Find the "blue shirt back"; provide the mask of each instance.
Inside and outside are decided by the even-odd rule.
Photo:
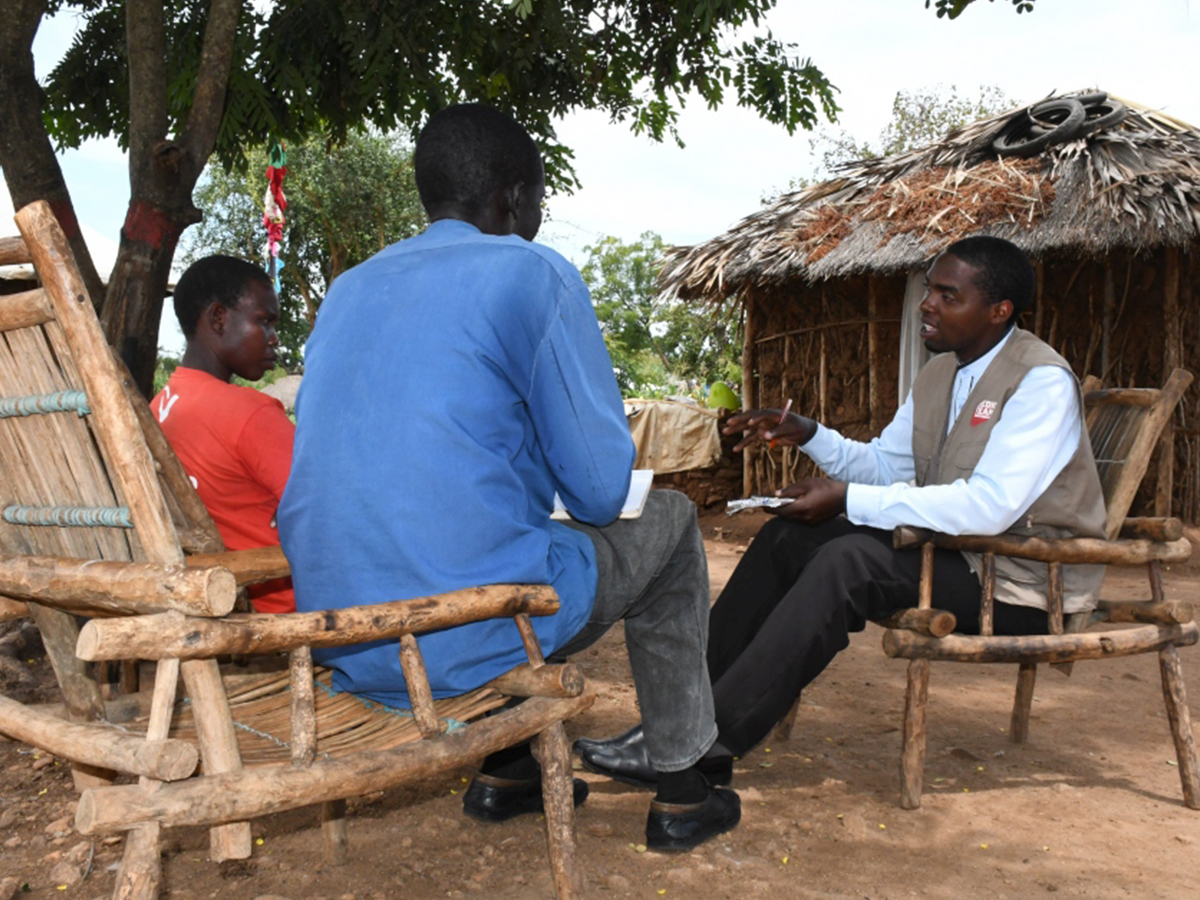
[[[616,518],[626,494],[634,452],[620,397],[586,287],[574,267],[555,252],[515,236],[488,236],[461,220],[440,220],[417,237],[393,245],[334,281],[305,351],[306,372],[297,401],[297,429],[292,471],[277,515],[282,544],[292,566],[298,611],[320,610],[412,598],[486,583],[550,583],[560,595],[559,613],[532,619],[545,653],[553,652],[580,631],[591,613],[596,581],[594,550],[587,536],[549,519],[556,490],[578,519],[602,526]],[[435,697],[471,690],[527,659],[513,619],[495,619],[419,637]],[[395,640],[316,652],[318,661],[336,668],[334,686],[398,707],[409,705]]]

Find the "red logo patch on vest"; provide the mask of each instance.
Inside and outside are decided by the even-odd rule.
[[[969,424],[973,427],[989,420],[993,415],[997,406],[997,401],[984,400],[979,403],[975,409]]]

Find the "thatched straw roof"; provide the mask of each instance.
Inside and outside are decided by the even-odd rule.
[[[989,233],[1012,240],[1036,258],[1052,250],[1099,256],[1116,247],[1139,251],[1163,245],[1187,245],[1200,237],[1200,132],[1190,125],[1128,101],[1125,120],[1087,136],[1050,146],[1032,158],[998,157],[991,144],[1026,108],[984,119],[953,132],[936,144],[890,156],[846,164],[834,179],[783,196],[709,242],[668,250],[661,278],[664,288],[683,298],[716,301],[796,279],[815,281],[854,274],[893,273],[922,265],[947,244],[970,233]]]

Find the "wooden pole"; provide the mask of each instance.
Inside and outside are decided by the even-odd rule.
[[[1185,805],[1193,809],[1200,809],[1200,763],[1198,759],[1196,739],[1191,725],[1185,685],[1176,645],[1168,644],[1160,650],[1160,668],[1165,703],[1175,745]]]
[[[289,655],[289,685],[292,697],[291,706],[291,756],[293,766],[307,768],[315,760],[317,745],[317,728],[311,647],[303,646],[292,650]],[[326,865],[344,865],[348,858],[348,843],[346,831],[346,805],[344,799],[326,800],[321,805],[321,822],[323,842],[323,860]]]
[[[166,439],[157,420],[146,399],[142,397],[124,363],[114,350],[113,359],[121,375],[127,399],[136,415],[149,451],[166,488],[165,497],[169,504],[174,503],[185,520],[177,530],[184,551],[191,553],[217,553],[225,549],[222,539],[182,464]]]
[[[991,636],[994,631],[995,589],[995,553],[983,553],[982,558],[982,575],[980,621],[980,635],[985,636]]]
[[[416,638],[411,634],[406,634],[400,637],[399,657],[410,701],[410,706],[422,737],[427,740],[436,738],[446,730],[446,725],[437,716],[425,666]]]
[[[932,606],[932,585],[935,547],[932,543],[928,542],[921,545],[921,572],[919,584],[918,609],[923,610],[929,610]]]
[[[74,617],[64,612],[32,603],[29,610],[40,633],[66,706],[68,719],[74,722],[96,722],[104,719],[104,706],[99,688],[84,663],[74,652],[80,630]],[[111,770],[96,768],[80,762],[72,766],[72,776],[77,790],[110,782],[116,775]]]
[[[55,311],[55,316],[72,348],[96,426],[94,431],[103,448],[108,467],[120,486],[140,538],[151,562],[181,563],[183,558],[155,473],[153,462],[144,440],[130,440],[142,430],[128,402],[110,350],[90,302],[86,287],[76,268],[72,251],[48,204],[40,200],[20,210],[15,217]]]
[[[1037,665],[1032,662],[1020,662],[1017,682],[1012,713],[1010,721],[1010,741],[1014,743],[1024,743],[1028,738],[1030,716],[1036,678]]]
[[[205,772],[215,775],[227,773],[234,777],[242,771],[241,760],[228,703],[215,658],[182,662],[180,667],[190,698]],[[248,858],[251,854],[251,834],[249,821],[229,821],[210,830],[210,856],[215,861]],[[155,796],[149,792],[140,791],[144,796]]]
[[[1115,283],[1111,258],[1106,257],[1104,262],[1103,279],[1103,300],[1101,322],[1101,350],[1100,379],[1106,378],[1111,366],[1111,340],[1113,324],[1113,316],[1115,308]]]
[[[155,821],[167,826],[202,825],[243,820],[348,796],[358,796],[472,764],[492,751],[526,740],[550,726],[591,706],[595,693],[588,692],[570,700],[531,698],[520,705],[472,723],[468,728],[431,741],[416,741],[386,750],[367,751],[348,757],[316,760],[309,768],[273,767],[206,775],[167,785],[150,794],[130,784],[85,790],[76,809],[76,828],[83,834],[108,833]]]
[[[1182,647],[1196,643],[1200,633],[1194,621],[1182,625],[1170,626],[1149,625],[1123,630],[1077,634],[1021,636],[997,636],[982,638],[954,634],[938,639],[930,638],[907,631],[889,630],[884,632],[883,645],[887,656],[914,659],[922,658],[975,663],[1004,662],[1018,663],[1023,662],[1055,663],[1076,659],[1094,659],[1133,655],[1160,648],[1169,642]]]
[[[25,555],[0,555],[0,593],[80,614],[103,615],[149,614],[175,610],[195,616],[223,616],[232,609],[236,591],[235,579],[227,570],[220,568],[191,568],[180,564],[166,565],[162,564]]]
[[[742,388],[742,409],[748,410],[756,407],[754,371],[757,362],[756,339],[754,316],[755,309],[751,295],[743,295],[743,317]],[[754,457],[757,450],[752,446],[743,450],[743,497],[750,497],[754,492]]]
[[[0,732],[60,757],[90,766],[169,781],[187,778],[195,771],[199,758],[195,746],[188,742],[179,740],[148,740],[137,734],[127,732],[105,723],[86,724],[69,722],[51,714],[33,709],[0,695]]]
[[[8,597],[0,596],[0,622],[16,620],[30,616],[30,608],[25,602]]]
[[[1132,601],[1114,601],[1098,600],[1098,609],[1106,614],[1108,621],[1115,623],[1138,623],[1172,625],[1186,624],[1194,619],[1194,608],[1191,602],[1173,600],[1156,602]]]
[[[1180,366],[1182,346],[1180,303],[1180,253],[1177,247],[1167,247],[1165,251],[1163,315],[1164,334],[1163,361],[1163,374],[1171,373]],[[1172,508],[1173,484],[1175,457],[1173,420],[1174,406],[1172,406],[1159,438],[1159,447],[1155,502],[1155,511],[1157,516],[1169,516]]]
[[[546,665],[535,667],[527,663],[519,666],[491,681],[488,685],[509,696],[520,697],[542,696],[547,697],[577,697],[583,692],[585,685],[584,677],[580,669],[573,663]]]
[[[0,237],[0,265],[27,265],[33,261],[24,239],[15,236]]]
[[[550,615],[558,610],[557,594],[547,585],[491,585],[423,598],[309,613],[265,614],[232,614],[220,619],[188,617],[174,611],[158,615],[90,620],[82,629],[75,650],[81,659],[156,658],[205,659],[223,655],[279,652],[304,644],[314,647],[335,647],[450,627],[472,621],[517,614]]]
[[[42,324],[52,320],[54,316],[50,301],[44,290],[39,288],[34,290],[0,297],[0,332]]]
[[[573,780],[569,746],[563,722],[555,721],[533,739],[532,749],[540,765],[549,857],[558,900],[574,900],[582,896],[583,887],[581,870],[577,863],[574,817]]]
[[[290,566],[280,546],[273,546],[246,550],[217,552],[191,555],[185,560],[188,566],[202,567],[217,566],[229,569],[239,586],[290,576]]]
[[[879,317],[878,280],[877,276],[868,276],[867,314],[868,322],[867,328],[868,346],[868,412],[869,428],[872,435],[879,435],[883,426],[883,414],[878,360],[879,348],[879,332],[878,321]]]
[[[906,608],[883,620],[876,623],[885,628],[897,628],[909,630],[932,637],[942,637],[953,632],[956,625],[956,617],[950,612],[928,608]]]
[[[903,543],[897,542],[897,549],[904,549],[918,542],[931,541],[936,547],[980,553],[992,552],[997,555],[1008,556],[1049,563],[1055,561],[1065,564],[1098,564],[1128,566],[1137,566],[1156,560],[1163,562],[1183,562],[1191,556],[1191,548],[1186,539],[1168,542],[1159,542],[1143,540],[1113,541],[1090,538],[1047,539],[1003,536],[950,536],[915,533],[916,542],[909,542],[908,536],[898,534],[907,529],[897,528],[897,534]]]
[[[1044,309],[1044,263],[1039,259],[1034,259],[1032,263],[1035,273],[1036,284],[1035,291],[1035,306],[1033,332],[1037,337],[1042,337],[1043,333]]]
[[[906,694],[903,725],[903,747],[901,763],[901,791],[900,806],[904,809],[915,809],[920,808],[927,738],[926,729],[928,692],[930,675],[930,662],[926,659],[912,659],[908,665]]]

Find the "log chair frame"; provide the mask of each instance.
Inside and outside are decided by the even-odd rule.
[[[345,798],[467,766],[488,753],[530,738],[542,768],[548,848],[555,889],[562,900],[579,896],[583,885],[575,857],[572,775],[564,720],[589,707],[595,697],[574,665],[546,665],[528,616],[555,613],[558,598],[547,585],[492,585],[433,597],[319,613],[283,615],[229,614],[239,587],[289,574],[287,562],[278,548],[228,553],[144,400],[106,343],[67,243],[48,205],[38,201],[15,216],[23,240],[4,240],[5,260],[34,264],[44,287],[0,300],[0,333],[43,327],[56,357],[71,356],[56,379],[76,370],[86,397],[87,432],[98,449],[99,482],[134,527],[121,540],[125,559],[92,562],[86,553],[31,554],[16,525],[0,525],[8,539],[0,545],[0,617],[32,616],[40,629],[65,700],[57,711],[36,710],[0,696],[0,731],[70,760],[81,796],[75,825],[82,834],[124,832],[127,841],[113,896],[119,900],[151,900],[159,893],[161,827],[182,824],[209,825],[213,860],[247,858],[251,853],[249,818],[319,802],[327,862],[345,861]],[[311,648],[397,637],[420,739],[395,746],[318,760]],[[529,660],[490,684],[501,695],[530,699],[449,733],[439,718],[414,634],[496,616],[514,618]],[[218,654],[288,651],[291,694],[291,760],[268,768],[243,768],[222,678],[215,659]],[[134,735],[105,723],[105,703],[86,661],[154,659],[158,662],[145,735]],[[29,457],[57,455],[57,447],[37,446],[31,435],[65,434],[77,426],[45,423],[14,436],[0,430],[0,446]],[[198,738],[197,745],[169,737],[180,675],[186,684]],[[43,480],[37,472],[38,492],[55,496],[51,504],[80,503],[63,493],[71,477],[57,473]],[[138,785],[112,785],[117,771],[140,776]],[[79,630],[72,614],[98,615]],[[193,778],[199,756],[205,772]]]
[[[1188,560],[1192,549],[1177,518],[1125,518],[1157,444],[1167,454],[1174,450],[1162,440],[1175,408],[1194,376],[1176,368],[1161,389],[1085,390],[1086,420],[1104,490],[1107,514],[1106,539],[1048,539],[941,535],[913,528],[897,528],[893,539],[897,549],[921,547],[922,567],[918,609],[906,612],[913,622],[895,619],[884,624],[883,648],[888,657],[909,659],[903,722],[900,807],[913,810],[920,807],[926,746],[926,719],[931,661],[1018,663],[1018,674],[1010,727],[1010,741],[1022,744],[1027,738],[1037,663],[1048,663],[1068,673],[1075,660],[1109,658],[1158,651],[1165,703],[1177,756],[1185,806],[1200,810],[1200,768],[1177,648],[1196,643],[1200,635],[1190,604],[1164,598],[1161,564]],[[996,554],[1048,563],[1050,635],[993,636]],[[934,547],[982,554],[981,635],[970,636],[930,630],[922,625],[939,617],[931,605]],[[1083,563],[1146,567],[1151,597],[1145,601],[1099,601],[1096,610],[1063,616],[1062,564]],[[1087,630],[1103,623],[1139,623],[1138,628]],[[1097,379],[1090,379],[1085,388],[1097,388]]]

